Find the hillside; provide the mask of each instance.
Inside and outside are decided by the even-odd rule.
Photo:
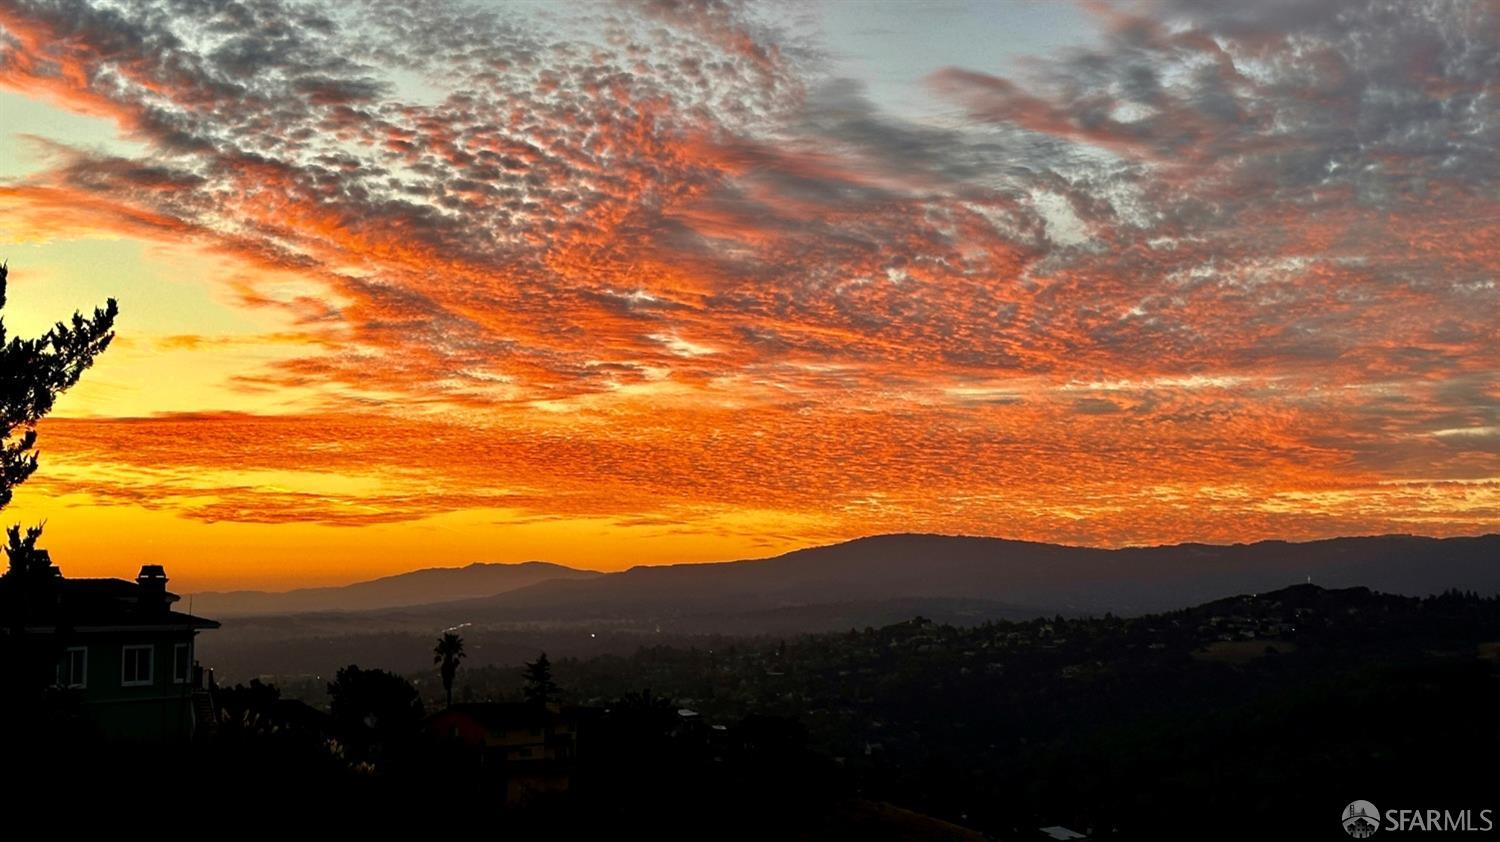
[[[1395,594],[1424,595],[1454,588],[1490,593],[1500,591],[1500,535],[1443,539],[1403,536],[1343,538],[1303,543],[1272,541],[1224,546],[1193,544],[1111,550],[975,537],[904,534],[864,538],[758,560],[643,567],[584,580],[555,580],[485,598],[428,606],[424,612],[476,622],[501,617],[511,620],[607,619],[725,615],[828,604],[926,598],[959,598],[1003,603],[1013,611],[1134,614],[1170,609],[1237,593],[1267,590],[1307,580],[1329,587],[1364,586]]]
[[[1221,546],[1191,544],[1140,549],[1100,550],[994,539],[919,535],[872,537],[758,560],[635,568],[618,573],[553,578],[487,596],[379,609],[242,618],[201,639],[206,661],[233,677],[275,673],[321,674],[351,661],[403,670],[419,669],[430,660],[431,636],[443,628],[464,625],[472,663],[514,663],[544,648],[555,655],[628,654],[640,646],[689,641],[694,635],[780,635],[878,626],[916,615],[959,625],[1060,614],[1134,616],[1208,601],[1239,593],[1263,592],[1308,580],[1330,588],[1362,586],[1393,594],[1420,596],[1455,588],[1489,594],[1500,592],[1500,536],[1442,539],[1395,536]]]
[[[511,564],[477,563],[455,568],[428,568],[344,586],[297,589],[283,592],[250,591],[204,592],[192,594],[194,611],[205,616],[223,617],[329,611],[359,611],[384,609],[496,594],[556,579],[583,579],[598,576],[597,572],[572,568],[547,562],[531,561]]]
[[[1339,808],[1357,794],[1380,804],[1453,804],[1487,823],[1500,779],[1489,759],[1500,747],[1493,711],[1500,707],[1500,597],[1453,591],[1422,598],[1304,584],[1228,597],[1169,612],[950,625],[924,618],[825,634],[660,640],[622,655],[552,659],[562,703],[594,710],[577,797],[567,816],[621,816],[656,802],[668,817],[719,828],[730,799],[768,810],[861,798],[817,822],[827,835],[764,830],[738,838],[1041,839],[1033,830],[1062,824],[1101,839],[1197,839],[1222,816],[1235,815],[1232,839],[1318,838],[1341,839]],[[493,650],[476,647],[457,675],[459,702],[515,701],[526,683],[515,662],[484,666]],[[450,795],[465,775],[440,752],[411,752],[404,777],[361,775],[363,781],[439,781]],[[405,671],[429,709],[443,704],[444,684],[429,660]],[[276,682],[281,693],[318,706],[329,703],[328,681]],[[606,829],[564,831],[554,819],[540,835],[600,837]],[[230,691],[248,704],[277,690]],[[1478,761],[1454,762],[1454,745]],[[315,729],[307,746],[326,744]]]
[[[1475,758],[1492,757],[1500,742],[1493,715],[1500,700],[1500,599],[1451,592],[1421,599],[1355,589],[1300,584],[1139,617],[1052,618],[961,627],[915,619],[884,627],[723,645],[642,649],[633,655],[558,662],[556,681],[578,700],[627,698],[645,687],[708,724],[731,727],[749,717],[778,717],[802,723],[810,744],[864,795],[1007,839],[1041,838],[1023,832],[1041,826],[1119,829],[1093,838],[1134,839],[1218,838],[1195,832],[1225,815],[1241,816],[1227,839],[1347,839],[1333,817],[1354,791],[1382,805],[1408,798],[1477,807],[1492,805],[1500,783],[1494,764],[1453,762],[1447,755],[1456,744]],[[465,691],[480,699],[518,693],[523,679],[513,666],[464,671]],[[429,667],[419,677],[429,697],[441,688]]]

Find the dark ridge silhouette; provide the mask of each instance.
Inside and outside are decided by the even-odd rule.
[[[692,645],[693,636],[785,635],[885,625],[918,615],[959,626],[1060,614],[1135,616],[1214,600],[1235,594],[1265,592],[1308,581],[1330,588],[1362,586],[1393,594],[1423,596],[1455,588],[1485,594],[1500,593],[1500,536],[1441,539],[1400,536],[1346,538],[1304,543],[1273,541],[1227,546],[1195,544],[1119,550],[1090,549],[997,539],[925,535],[894,535],[866,538],[760,560],[647,567],[571,580],[557,578],[490,596],[369,611],[324,612],[239,618],[204,644],[215,666],[235,680],[270,672],[322,674],[348,661],[380,662],[411,671],[430,669],[432,634],[462,624],[471,665],[519,661],[544,648],[557,658],[633,652],[642,645]]]
[[[235,616],[332,611],[356,611],[392,608],[496,594],[553,579],[581,579],[602,575],[597,572],[541,561],[518,563],[477,563],[455,568],[427,568],[348,585],[298,589],[281,592],[254,591],[202,592],[193,594],[195,609],[223,616]]]
[[[776,611],[809,606],[919,599],[965,599],[1000,603],[1007,613],[1112,613],[1128,615],[1175,608],[1238,593],[1268,590],[1308,580],[1329,587],[1365,586],[1388,593],[1421,596],[1455,588],[1486,593],[1500,592],[1500,535],[1441,539],[1400,535],[1342,538],[1300,543],[1271,541],[1223,546],[1191,544],[1110,550],[978,537],[899,534],[864,538],[758,560],[642,567],[584,580],[552,580],[489,597],[426,607],[423,611],[470,621],[704,616]]]

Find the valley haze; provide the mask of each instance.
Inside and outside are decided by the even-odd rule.
[[[716,636],[782,635],[861,628],[923,616],[960,625],[1043,616],[1134,615],[1171,610],[1231,595],[1266,591],[1308,581],[1330,588],[1362,586],[1393,594],[1423,596],[1453,589],[1500,593],[1500,535],[1442,539],[1403,535],[1341,538],[1301,543],[1273,541],[1229,545],[1189,544],[1113,549],[1089,548],[981,537],[894,533],[805,549],[765,559],[636,567],[620,572],[600,573],[537,562],[428,569],[338,588],[301,589],[284,593],[203,593],[193,600],[235,620],[202,644],[205,661],[232,680],[260,674],[322,674],[350,661],[409,671],[425,668],[431,635],[445,628],[464,626],[473,664],[515,663],[543,648],[560,655],[628,653],[641,646]]]

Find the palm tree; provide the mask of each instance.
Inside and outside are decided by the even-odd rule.
[[[438,640],[434,650],[434,663],[440,665],[440,672],[446,696],[447,706],[451,707],[453,685],[460,659],[465,657],[464,647],[462,637],[455,632],[445,632]]]

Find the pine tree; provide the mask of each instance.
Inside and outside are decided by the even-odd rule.
[[[113,323],[118,311],[116,301],[110,298],[104,308],[96,308],[90,318],[75,312],[69,325],[61,321],[35,340],[8,336],[0,316],[0,509],[11,501],[14,488],[30,477],[38,468],[37,422],[52,410],[56,397],[72,386],[113,340]],[[19,526],[9,529],[10,572],[25,574],[45,565],[46,556],[35,546],[41,530],[40,524],[21,534]],[[5,307],[8,265],[0,263],[0,311]]]
[[[89,319],[75,312],[69,324],[60,322],[37,339],[9,338],[0,312],[0,508],[11,502],[14,488],[27,480],[38,468],[37,422],[52,410],[57,395],[71,387],[110,343],[118,305],[110,298],[104,308],[95,310]],[[37,546],[43,524],[24,529],[18,524],[8,528],[5,551],[10,563],[0,582],[0,664],[0,721],[33,723],[46,709],[46,688],[54,676],[59,649],[58,635],[33,636],[26,633],[27,616],[36,604],[46,604],[52,564],[46,552]],[[9,266],[0,262],[0,311],[5,305]]]
[[[536,704],[546,704],[558,701],[560,697],[560,689],[552,677],[550,662],[545,652],[541,652],[536,661],[527,663],[523,672],[525,683],[523,693],[526,701]]]

